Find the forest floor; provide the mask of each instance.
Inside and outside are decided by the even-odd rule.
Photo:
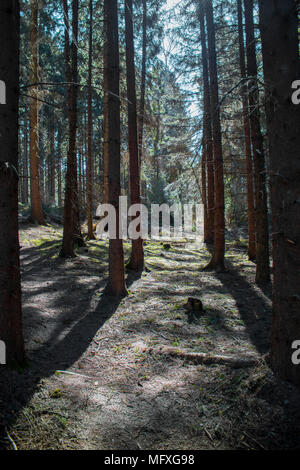
[[[160,242],[146,242],[145,249],[147,270],[139,277],[128,274],[127,280],[129,295],[118,303],[102,295],[107,277],[107,241],[89,241],[86,248],[79,248],[76,259],[64,260],[57,257],[63,229],[56,225],[40,227],[22,224],[20,234],[23,293],[24,331],[29,364],[24,370],[1,370],[0,385],[0,448],[37,449],[103,449],[107,450],[134,449],[162,450],[169,449],[271,449],[300,448],[300,393],[292,386],[275,378],[265,361],[270,339],[271,311],[271,287],[262,290],[254,284],[255,265],[248,261],[244,241],[226,244],[227,273],[201,272],[211,255],[206,247],[190,243],[175,243],[167,250]],[[243,356],[258,358],[255,365],[235,368],[230,364],[198,364],[178,355],[179,351],[198,352],[239,358]],[[198,297],[203,301],[205,312],[198,321],[189,322],[183,307],[188,297]],[[125,255],[130,253],[130,243],[124,243]]]

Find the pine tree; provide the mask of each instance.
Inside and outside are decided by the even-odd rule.
[[[30,83],[31,97],[29,106],[30,134],[30,165],[31,187],[31,216],[34,222],[42,225],[44,221],[41,198],[40,185],[40,173],[39,150],[39,146],[38,142],[39,138],[39,127],[38,94],[38,87],[37,83],[39,82],[38,69],[38,0],[30,0],[31,15],[30,32]]]
[[[255,206],[256,247],[256,282],[260,284],[266,283],[270,281],[269,252],[268,210],[267,205],[266,178],[266,173],[264,149],[264,144],[261,129],[259,105],[259,93],[257,81],[257,64],[253,14],[253,0],[244,0],[245,10],[247,61],[248,91],[252,148],[253,148],[254,170]]]
[[[88,145],[87,168],[87,206],[88,228],[88,235],[89,239],[94,239],[95,237],[93,229],[93,162],[92,148],[93,132],[93,124],[92,101],[92,87],[93,65],[93,0],[89,0],[89,54],[88,77]]]
[[[120,297],[126,295],[125,277],[124,268],[124,257],[122,240],[119,236],[119,198],[121,193],[120,182],[120,116],[119,81],[120,80],[118,18],[117,0],[104,0],[104,18],[105,40],[105,71],[106,76],[104,82],[107,87],[104,91],[107,96],[107,135],[108,169],[108,203],[114,207],[116,216],[116,239],[110,237],[109,244],[109,276],[108,283],[106,287],[106,293],[113,296]]]
[[[251,146],[251,135],[249,117],[249,112],[247,88],[245,83],[246,77],[245,51],[244,44],[243,19],[242,2],[241,0],[237,0],[238,20],[239,46],[239,53],[241,77],[243,81],[241,89],[243,117],[245,148],[246,160],[247,182],[247,193],[248,225],[248,254],[249,260],[255,260],[256,256],[255,233],[255,218],[254,201],[253,178],[253,170]]]
[[[66,27],[65,36],[66,75],[68,84],[67,95],[67,103],[69,126],[69,144],[67,162],[66,184],[65,191],[64,216],[64,223],[63,240],[60,255],[63,257],[75,257],[74,246],[75,242],[79,247],[84,244],[80,228],[79,206],[78,193],[77,170],[77,130],[78,110],[77,106],[78,92],[77,46],[78,40],[78,0],[72,0],[72,36],[71,46],[69,43],[69,31],[68,8],[67,0],[64,0],[64,12]]]
[[[212,135],[212,129],[211,124],[212,120],[211,111],[211,104],[209,80],[207,48],[204,11],[203,2],[199,1],[199,15],[202,58],[203,90],[203,141],[202,184],[203,184],[202,191],[205,202],[206,200],[205,215],[206,219],[204,225],[204,241],[208,243],[212,243],[214,238],[214,177],[213,158]],[[207,182],[207,191],[204,181]]]
[[[300,142],[299,126],[300,118],[300,106],[293,103],[291,98],[292,92],[291,87],[293,82],[300,77],[296,4],[291,0],[280,2],[270,0],[269,2],[259,1],[265,85],[267,125],[270,154],[270,174],[274,276],[272,341],[271,350],[271,363],[274,370],[284,379],[289,380],[299,386],[300,382],[300,366],[292,362],[293,345],[295,341],[299,341],[300,323],[299,271],[300,259],[300,250],[299,246],[300,226],[299,182],[300,168],[299,152]]]
[[[22,329],[21,289],[20,272],[18,226],[18,127],[19,97],[19,49],[20,27],[20,13],[18,1],[2,0],[0,4],[0,36],[1,44],[6,46],[0,48],[0,77],[6,88],[6,103],[0,105],[0,126],[1,130],[0,137],[1,152],[0,157],[0,239],[1,243],[0,256],[0,340],[5,342],[7,363],[24,363],[25,357]]]
[[[140,205],[141,201],[140,194],[140,180],[139,159],[138,142],[137,123],[136,88],[135,71],[134,50],[133,27],[133,21],[132,0],[125,0],[124,4],[125,12],[125,25],[126,47],[126,73],[128,117],[128,141],[130,165],[130,195],[131,205]],[[130,261],[127,268],[138,271],[143,270],[144,262],[143,241],[141,237],[132,240],[132,249]],[[140,222],[140,230],[142,225]]]
[[[223,165],[222,142],[219,103],[219,93],[217,65],[215,31],[212,0],[205,0],[205,11],[207,24],[208,46],[210,84],[210,86],[212,126],[214,165],[214,189],[215,193],[214,204],[214,233],[213,256],[207,268],[212,268],[221,271],[225,270],[224,262],[225,248],[225,217],[224,212],[225,208],[224,201],[224,186]]]

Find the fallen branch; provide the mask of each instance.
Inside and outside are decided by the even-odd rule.
[[[179,358],[186,360],[191,361],[198,364],[223,364],[228,365],[234,368],[249,367],[256,365],[259,361],[258,357],[254,356],[238,356],[240,357],[232,356],[216,355],[205,353],[195,352],[191,352],[173,347],[161,347],[157,348],[150,348],[149,351],[150,354],[155,354],[166,355]]]

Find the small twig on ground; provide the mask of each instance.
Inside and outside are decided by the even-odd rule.
[[[54,371],[57,373],[61,373],[71,375],[78,376],[84,378],[91,379],[89,380],[94,380],[94,377],[89,376],[82,374],[77,373],[69,371],[59,370]]]
[[[206,434],[213,443],[214,441],[211,435],[207,429],[205,427],[204,430]]]
[[[259,446],[262,450],[266,450],[266,448],[254,438],[246,432],[244,432],[244,435],[250,439]]]

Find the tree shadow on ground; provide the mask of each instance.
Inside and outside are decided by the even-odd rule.
[[[250,283],[247,279],[238,269],[242,267],[239,262],[238,267],[226,256],[226,267],[227,271],[223,273],[217,273],[211,269],[210,274],[221,282],[222,286],[213,286],[213,292],[227,293],[236,301],[236,305],[251,341],[259,353],[264,354],[269,350],[271,326],[271,306],[268,300],[271,300],[272,294],[271,283],[263,287]],[[175,253],[176,257],[173,261],[178,262],[178,266],[167,266],[161,263],[160,259],[151,261],[151,268],[155,271],[162,269],[170,274],[178,271],[184,269],[185,275],[189,272],[199,273],[199,281],[201,281],[201,275],[202,269],[198,265],[207,259],[208,253],[201,253],[201,259],[195,256],[193,251],[185,251],[184,254],[188,257],[192,257],[195,259],[190,260],[185,257],[180,256],[181,252],[177,250],[172,250],[163,254],[168,261],[172,260],[172,253]],[[240,248],[234,252],[234,256],[241,256],[246,250]],[[201,290],[201,283],[198,285],[193,278],[194,286],[194,290]],[[176,296],[176,291],[171,295]],[[178,296],[183,295],[179,291]],[[164,295],[162,291],[159,295]],[[184,267],[181,263],[185,263]]]
[[[28,403],[38,388],[41,380],[52,376],[56,370],[68,369],[79,360],[90,345],[95,335],[112,316],[116,311],[122,299],[109,296],[103,293],[106,280],[99,278],[99,265],[79,258],[67,261],[52,257],[57,251],[57,244],[59,240],[46,241],[38,247],[24,248],[22,252],[24,275],[24,283],[38,282],[38,288],[27,288],[23,296],[25,300],[23,310],[25,339],[36,341],[37,346],[27,351],[29,366],[23,369],[2,368],[0,379],[0,450],[6,436],[6,428],[13,424],[15,418],[23,407]],[[46,307],[58,313],[52,319],[47,309],[43,309],[35,297],[47,296]],[[132,272],[127,276],[126,283],[128,287],[142,275]],[[96,278],[93,282],[84,284],[80,282],[90,276]],[[55,277],[51,274],[55,269]],[[32,260],[27,263],[28,258]],[[104,264],[106,264],[107,255]]]
[[[264,354],[269,350],[270,344],[270,336],[272,320],[271,317],[271,307],[265,296],[270,297],[272,288],[271,284],[268,286],[264,286],[264,292],[258,286],[250,284],[246,278],[241,274],[232,263],[227,260],[226,265],[229,270],[225,273],[215,273],[215,277],[220,280],[226,290],[235,300],[242,319],[245,325],[251,341],[259,353]]]

